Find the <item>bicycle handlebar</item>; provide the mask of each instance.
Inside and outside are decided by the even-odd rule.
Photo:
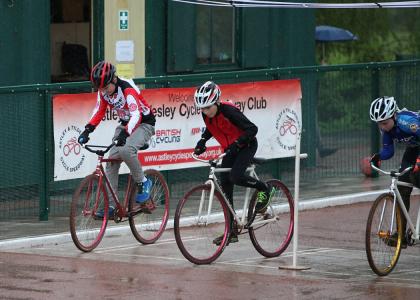
[[[198,157],[198,156],[193,153],[192,152],[192,157],[196,160],[210,165],[217,164],[217,162],[221,160],[227,153],[221,153],[217,158],[209,160],[202,159]]]
[[[410,171],[413,167],[412,166],[408,167],[401,172],[393,171],[395,170],[387,171],[383,170],[377,167],[372,163],[371,164],[372,168],[377,171],[386,175],[389,175],[395,177],[399,177],[405,174]]]
[[[90,152],[98,155],[99,156],[104,156],[112,147],[116,145],[116,141],[115,141],[108,146],[94,145],[86,145],[84,144],[81,146]],[[95,150],[91,148],[105,148],[105,150]]]

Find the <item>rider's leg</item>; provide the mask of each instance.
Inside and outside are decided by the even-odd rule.
[[[234,183],[230,180],[230,176],[228,172],[222,172],[221,174],[220,172],[220,177],[221,187],[225,195],[234,210],[233,197]],[[222,161],[221,167],[224,168],[231,168],[234,161],[234,157],[225,156]],[[234,218],[233,214],[229,211],[231,222],[230,226],[233,228]]]
[[[412,166],[415,162],[419,152],[419,147],[407,147],[404,153],[399,171],[401,171],[408,167]],[[409,211],[410,207],[410,196],[413,189],[414,188],[402,186],[397,186],[407,211]],[[399,180],[405,182],[412,183],[410,176],[410,172],[400,177]],[[406,227],[407,221],[404,215],[402,215],[402,227],[404,234],[406,231]]]
[[[267,186],[264,182],[250,176],[246,172],[247,168],[250,164],[255,155],[258,145],[257,140],[253,140],[248,147],[244,147],[238,152],[232,160],[230,176],[230,180],[236,185],[247,187],[254,188],[260,191],[264,191],[267,190]],[[230,155],[227,155],[224,159],[228,159]]]
[[[149,124],[141,124],[138,128],[133,131],[129,137],[127,137],[126,144],[121,147],[113,147],[118,150],[119,157],[125,162],[130,170],[131,174],[133,178],[134,182],[139,183],[143,181],[144,175],[141,165],[138,159],[138,154],[139,149],[149,142],[151,137],[155,131],[153,126]]]
[[[110,182],[112,188],[117,194],[118,188],[118,175],[121,162],[108,162],[106,165],[106,172],[108,179]],[[109,153],[109,157],[111,158],[120,159],[119,154],[117,147],[112,147]],[[115,139],[119,134],[121,130],[121,126],[118,126],[115,131],[113,139],[113,142]],[[108,198],[112,200],[112,197],[110,191],[108,191]]]
[[[250,164],[256,152],[258,145],[255,139],[249,146],[241,149],[236,156],[236,158],[232,166],[232,169],[230,173],[230,178],[233,183],[240,186],[255,188],[258,192],[257,197],[257,204],[255,210],[257,212],[264,212],[266,207],[270,204],[271,188],[264,182],[250,176],[246,173],[246,169]]]

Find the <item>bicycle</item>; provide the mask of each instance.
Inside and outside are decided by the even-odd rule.
[[[108,158],[103,157],[115,144],[114,143],[108,146],[85,145],[84,148],[89,151],[98,155],[98,162],[94,172],[83,179],[79,186],[74,192],[71,204],[70,219],[70,230],[72,239],[77,248],[84,252],[89,252],[96,248],[102,239],[104,235],[109,219],[113,219],[115,223],[123,222],[128,220],[132,234],[141,244],[150,244],[155,242],[162,234],[165,229],[169,215],[169,191],[168,186],[162,174],[158,170],[149,169],[144,172],[146,177],[153,182],[148,204],[146,209],[140,204],[136,203],[135,196],[137,192],[137,188],[132,179],[131,175],[127,175],[125,182],[121,182],[124,176],[120,175],[119,178],[120,193],[114,191],[104,170],[103,163],[122,162],[118,159]],[[113,212],[109,217],[110,203],[109,197],[115,202],[115,208]],[[105,150],[94,150],[98,148],[105,148]],[[98,212],[102,212],[103,216],[98,216]],[[119,199],[124,199],[121,203]]]
[[[368,216],[365,239],[367,257],[370,267],[377,275],[382,276],[388,275],[394,268],[398,261],[401,252],[402,246],[403,235],[406,234],[407,245],[412,246],[419,241],[420,207],[419,210],[415,227],[408,213],[397,187],[399,185],[414,187],[409,183],[398,181],[398,177],[403,175],[410,171],[412,167],[407,168],[401,172],[393,171],[385,171],[371,164],[373,169],[386,175],[390,175],[391,181],[389,192],[381,194],[373,203]],[[402,228],[402,213],[405,217],[409,228],[405,234]]]
[[[293,199],[289,190],[281,181],[274,179],[266,181],[276,188],[266,212],[258,214],[254,213],[257,200],[257,192],[255,191],[250,199],[251,188],[247,188],[242,211],[235,212],[222,190],[216,176],[217,172],[227,172],[231,169],[218,167],[219,162],[225,156],[225,152],[213,160],[203,160],[192,154],[195,160],[208,164],[210,168],[208,179],[204,184],[198,185],[189,190],[179,202],[176,209],[174,220],[174,230],[176,242],[181,252],[186,259],[195,264],[210,264],[220,256],[229,242],[230,233],[235,230],[238,235],[248,233],[255,249],[262,255],[266,257],[276,257],[285,251],[291,240],[293,233]],[[256,166],[263,163],[266,159],[254,158],[252,163],[246,170],[251,176],[258,177],[255,171]],[[213,239],[223,231],[223,238],[220,245],[213,244]],[[235,220],[237,228],[230,228],[231,221],[230,210]]]

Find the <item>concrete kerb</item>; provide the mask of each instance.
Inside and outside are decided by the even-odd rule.
[[[372,201],[380,194],[388,191],[387,189],[374,191],[363,192],[338,196],[311,199],[309,200],[301,200],[299,203],[299,211],[323,208],[331,206],[344,205],[362,202],[367,202]],[[0,250],[9,250],[27,248],[31,248],[48,246],[71,242],[72,241],[70,233],[62,233],[37,236],[32,236],[0,241]],[[123,226],[108,226],[106,234],[114,234],[114,235],[130,233],[130,228],[127,224]],[[173,220],[169,220],[166,228],[169,229],[173,228]]]

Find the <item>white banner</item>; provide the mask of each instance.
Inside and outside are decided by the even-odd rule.
[[[230,101],[236,104],[247,117],[259,127],[257,136],[259,145],[257,157],[274,158],[295,156],[296,135],[301,124],[301,89],[299,80],[279,80],[275,81],[220,85],[222,92],[222,101]],[[195,108],[193,98],[195,88],[173,88],[151,89],[142,90],[143,96],[151,106],[156,116],[156,134],[152,138],[149,149],[139,152],[139,158],[144,168],[153,168],[164,170],[187,168],[203,165],[192,160],[191,154],[204,129],[204,124],[200,111]],[[85,94],[66,94],[53,96],[53,108],[55,151],[55,163],[54,172],[55,180],[63,180],[83,177],[93,172],[97,162],[97,157],[83,149],[76,141],[90,117],[96,102],[96,93]],[[106,116],[90,136],[89,144],[98,145],[110,145],[118,119],[114,111],[107,111]],[[214,157],[222,152],[216,140],[212,139],[207,144],[208,150],[204,155],[208,158]],[[120,172],[125,173],[129,170],[123,165]]]

